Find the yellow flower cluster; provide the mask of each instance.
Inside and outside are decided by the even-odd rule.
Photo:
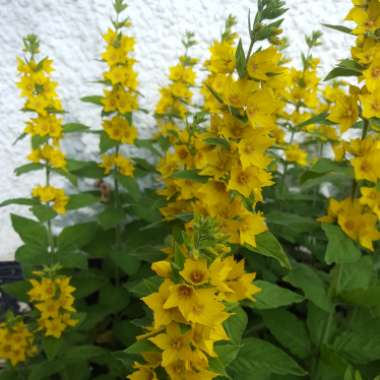
[[[66,169],[66,161],[64,153],[60,150],[60,141],[63,136],[62,119],[56,115],[63,111],[60,100],[56,91],[57,83],[51,79],[51,73],[53,70],[53,63],[50,59],[45,58],[38,62],[35,57],[39,52],[39,42],[36,36],[30,35],[24,39],[25,51],[30,54],[30,57],[24,59],[18,58],[18,70],[21,77],[17,85],[21,92],[21,96],[26,98],[24,106],[24,110],[36,113],[37,115],[26,122],[26,127],[24,132],[33,136],[38,136],[42,139],[40,145],[32,149],[32,152],[28,155],[28,159],[34,163],[43,163],[46,167],[48,179],[50,174],[50,169]],[[37,186],[31,194],[42,202],[49,202],[54,201],[53,209],[60,214],[64,213],[68,198],[62,189],[55,188],[46,183],[46,186]]]
[[[192,244],[175,244],[167,250],[168,256],[167,260],[154,263],[151,268],[164,279],[157,292],[147,296],[142,299],[153,312],[153,325],[141,339],[147,339],[160,349],[160,353],[144,356],[147,363],[143,365],[138,364],[134,373],[129,376],[129,380],[148,379],[156,379],[155,369],[162,366],[171,380],[183,379],[206,380],[216,378],[218,374],[209,370],[209,359],[217,356],[214,347],[216,342],[230,340],[223,324],[230,316],[226,308],[226,302],[238,302],[244,299],[252,299],[260,290],[253,283],[256,273],[246,273],[244,269],[244,260],[236,261],[230,253],[229,247],[223,244],[225,240],[218,231],[214,229],[214,237],[220,237],[213,244],[207,247],[200,248]],[[188,226],[184,242],[196,242],[199,236],[199,228],[196,220]],[[176,258],[179,254],[184,259],[181,268],[176,263]]]
[[[0,359],[8,360],[11,364],[13,366],[26,361],[28,357],[34,356],[37,352],[37,348],[34,344],[33,340],[33,335],[26,324],[22,321],[17,319],[14,321],[9,321],[0,323]]]
[[[193,68],[197,61],[197,60],[190,58],[186,55],[180,57],[178,64],[170,68],[169,78],[171,82],[168,86],[161,88],[160,93],[160,97],[155,110],[156,114],[160,117],[167,116],[169,119],[176,118],[184,119],[187,113],[187,105],[191,104],[193,93],[191,89],[195,83],[196,75]],[[162,121],[158,123],[161,128]]]
[[[225,32],[221,41],[216,41],[210,48],[211,57],[204,63],[210,73],[204,82],[201,90],[204,97],[203,109],[210,114],[210,124],[206,127],[197,126],[197,113],[194,117],[193,126],[189,121],[182,129],[171,120],[163,125],[165,130],[170,132],[170,142],[172,147],[159,162],[158,169],[166,186],[158,192],[168,200],[168,205],[161,210],[166,219],[171,219],[184,212],[192,212],[217,219],[231,243],[255,246],[257,235],[267,230],[263,215],[255,210],[255,205],[263,200],[262,192],[264,187],[273,185],[272,176],[268,169],[271,159],[266,152],[274,143],[278,128],[276,124],[277,115],[285,104],[279,94],[286,81],[286,70],[281,64],[282,56],[274,46],[253,53],[247,62],[247,74],[243,77],[237,79],[236,60],[235,33]],[[184,177],[176,175],[185,171]],[[196,173],[196,177],[189,175],[185,173]]]
[[[52,204],[52,208],[59,214],[63,214],[66,212],[66,208],[69,198],[65,193],[63,189],[57,188],[49,185],[45,186],[39,186],[34,187],[32,191],[32,196],[38,199],[43,203]]]
[[[76,289],[70,283],[70,278],[66,276],[51,276],[47,277],[44,273],[39,272],[35,272],[34,275],[39,275],[40,279],[31,279],[30,282],[32,286],[28,293],[29,299],[40,313],[38,321],[39,328],[43,331],[46,336],[51,336],[57,338],[61,337],[62,333],[69,327],[75,326],[78,321],[73,319],[73,315],[76,311],[73,305],[75,300],[72,294]]]
[[[376,205],[376,199],[369,198],[377,193],[370,192],[371,188],[365,188],[362,199],[353,199],[349,198],[339,201],[332,199],[330,201],[328,211],[328,215],[320,218],[320,222],[332,223],[337,222],[342,229],[350,238],[359,242],[364,247],[372,251],[373,251],[373,241],[380,240],[380,233],[377,229],[378,217],[372,212],[371,207],[378,207],[378,200]],[[371,206],[368,205],[369,202]]]
[[[111,118],[113,119],[103,121],[103,127],[108,136],[113,140],[117,141],[123,144],[133,144],[137,136],[137,131],[135,127],[131,126],[128,120],[124,117],[118,115]]]
[[[49,139],[51,138],[54,145],[58,145],[59,141],[62,136],[62,120],[56,114],[63,111],[61,103],[56,91],[57,83],[51,79],[51,73],[53,70],[53,61],[47,58],[37,62],[34,55],[39,52],[37,45],[30,59],[24,59],[18,58],[18,70],[21,77],[17,85],[20,90],[20,96],[26,98],[24,110],[34,112],[38,115],[26,122],[25,132],[34,136],[38,136],[45,137]]]
[[[110,27],[103,37],[106,43],[106,47],[102,54],[102,60],[107,64],[107,69],[103,74],[104,82],[106,85],[102,99],[103,111],[104,118],[102,125],[104,131],[108,138],[116,142],[115,152],[111,154],[106,154],[102,156],[102,161],[100,165],[105,171],[107,175],[114,170],[125,176],[132,176],[134,169],[133,163],[126,157],[120,153],[120,144],[133,144],[138,136],[137,130],[133,125],[133,121],[132,112],[138,109],[138,94],[137,87],[138,85],[137,74],[133,67],[136,61],[133,57],[135,42],[134,37],[123,34],[123,28],[131,27],[130,20],[126,18],[121,22],[117,21],[122,11],[115,8],[117,15],[113,30]]]
[[[106,154],[102,156],[102,163],[99,165],[104,168],[105,174],[107,174],[111,173],[113,169],[115,169],[121,174],[125,176],[132,176],[134,171],[134,167],[132,162],[127,158],[120,154]]]
[[[359,83],[363,82],[362,87],[350,86],[349,94],[337,93],[329,119],[339,124],[342,132],[347,130],[357,123],[359,117],[363,120],[358,124],[362,129],[361,137],[341,142],[337,145],[335,151],[337,159],[349,158],[354,171],[353,196],[340,202],[334,199],[330,200],[328,216],[320,218],[322,221],[329,222],[337,221],[345,233],[354,240],[358,241],[360,245],[372,251],[373,247],[373,241],[380,240],[380,232],[378,228],[379,206],[380,193],[377,186],[380,178],[380,142],[378,130],[373,124],[373,118],[380,118],[380,43],[375,33],[380,25],[380,4],[378,0],[355,1],[354,6],[345,19],[355,22],[356,26],[352,32],[357,36],[356,46],[352,48],[352,57],[356,65],[363,68],[362,74],[358,79]],[[357,198],[357,188],[360,188],[361,197]]]
[[[109,29],[103,37],[107,45],[105,50],[102,54],[102,58],[109,68],[104,74],[104,78],[113,88],[104,90],[104,95],[102,101],[104,111],[112,113],[116,112],[122,115],[138,109],[138,102],[136,89],[138,84],[137,75],[133,67],[136,61],[131,56],[134,50],[135,40],[133,37],[124,35],[119,29]]]
[[[28,159],[34,163],[38,163],[42,161],[51,167],[58,169],[62,169],[66,167],[66,161],[65,156],[60,149],[58,149],[48,144],[44,144],[43,146],[32,150],[32,152],[28,155]]]

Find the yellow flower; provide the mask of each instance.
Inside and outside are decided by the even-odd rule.
[[[379,52],[374,56],[373,60],[368,68],[364,71],[363,72],[363,76],[365,80],[366,85],[369,91],[371,92],[375,91],[376,88],[380,87],[380,54]]]
[[[254,194],[256,201],[262,201],[261,188],[263,187],[272,185],[271,174],[262,169],[255,166],[250,166],[245,169],[243,169],[241,165],[235,164],[232,168],[231,173],[231,177],[228,186],[228,190],[236,190],[247,198],[252,194]]]
[[[258,89],[258,84],[254,81],[246,79],[241,79],[235,80],[231,77],[228,77],[225,82],[223,88],[223,102],[236,108],[240,108],[246,105],[249,97],[254,91]]]
[[[363,94],[365,95],[360,95],[360,100],[362,104],[363,108],[363,115],[364,117],[369,119],[373,117],[375,117],[379,118],[380,116],[380,87],[375,89],[373,93]]]
[[[152,342],[163,351],[162,356],[162,366],[166,367],[175,362],[181,359],[185,359],[190,357],[192,351],[190,347],[191,335],[188,333],[183,334],[179,326],[174,323],[170,323],[166,328],[165,333],[156,336],[149,339]]]
[[[347,20],[353,21],[358,25],[353,31],[353,33],[359,35],[371,32],[375,32],[380,26],[380,6],[379,1],[373,0],[369,3],[369,7],[367,10],[363,8],[359,7],[355,7],[350,11],[346,17]]]
[[[380,192],[374,187],[361,187],[360,190],[362,195],[360,199],[360,203],[369,207],[374,214],[380,219]]]
[[[210,49],[211,56],[209,60],[206,64],[207,68],[213,73],[232,73],[235,68],[235,49],[232,45],[230,41],[222,41],[220,42],[215,42]]]
[[[103,127],[106,132],[110,138],[123,144],[133,144],[137,136],[137,130],[130,124],[128,120],[123,117],[119,115],[115,115],[112,119],[103,121]]]
[[[126,377],[130,380],[158,380],[158,379],[153,369],[152,369],[148,366],[139,365],[137,370],[131,374]]]
[[[170,288],[174,285],[169,279],[165,279],[163,283],[160,286],[158,292],[154,293],[142,298],[143,302],[153,311],[154,319],[154,325],[156,329],[167,325],[171,322],[176,319],[176,314],[175,310],[164,307],[165,304],[170,294]]]
[[[302,166],[306,166],[308,162],[307,157],[307,153],[303,150],[300,148],[298,144],[290,144],[292,145],[288,145],[285,151],[286,159],[290,162],[294,162]]]
[[[357,155],[351,162],[354,169],[355,178],[358,180],[367,180],[371,182],[376,183],[380,177],[380,141],[376,140],[369,136],[365,139],[360,142],[359,151],[355,152]],[[355,149],[353,142],[351,145]]]
[[[186,67],[182,64],[178,64],[170,68],[170,70],[169,79],[172,81],[176,81],[183,82],[189,85],[194,85],[195,83],[196,75],[194,71],[191,67]]]
[[[277,102],[271,89],[265,88],[257,91],[249,97],[247,105],[247,114],[252,126],[266,128],[271,129],[274,123],[272,115],[277,109]]]
[[[161,277],[165,278],[169,278],[170,274],[171,274],[172,270],[170,262],[163,260],[161,261],[159,261],[152,263],[151,268],[155,273]]]
[[[269,48],[261,50],[253,54],[249,59],[247,65],[247,71],[250,77],[259,80],[268,80],[271,74],[275,74],[279,73],[284,70],[279,64],[283,56],[273,47],[269,47]]]
[[[245,169],[250,166],[253,165],[263,168],[267,167],[272,160],[264,155],[265,151],[271,146],[273,145],[274,141],[268,134],[268,131],[262,128],[256,128],[254,129],[250,129],[243,136],[241,140],[238,144],[239,156],[243,169]]]
[[[350,95],[337,95],[335,105],[331,106],[330,113],[328,119],[340,125],[340,128],[342,133],[352,127],[357,120],[359,115],[359,111],[357,103],[357,97]]]
[[[8,321],[0,323],[0,359],[8,360],[13,367],[27,360],[27,358],[32,357],[37,353],[37,349],[34,343],[34,339],[33,335],[26,324],[20,320],[15,321]]]
[[[54,318],[55,319],[40,320],[40,324],[45,330],[45,335],[47,336],[51,336],[59,339],[66,328],[66,326],[60,319]]]
[[[256,247],[256,236],[264,232],[268,229],[265,222],[265,218],[260,213],[246,212],[240,218],[238,225],[239,225],[240,243],[242,245],[247,244],[253,246],[251,247]]]
[[[184,265],[184,269],[180,273],[183,278],[189,283],[195,286],[199,286],[204,284],[208,282],[208,268],[207,261],[202,259],[197,260],[187,259]]]

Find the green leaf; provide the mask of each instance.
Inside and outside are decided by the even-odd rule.
[[[88,267],[88,256],[82,252],[80,251],[74,251],[72,252],[62,252],[58,254],[56,259],[63,268],[72,268],[87,269]]]
[[[350,366],[351,367],[348,367],[346,371],[344,376],[344,380],[363,380],[362,376],[361,376],[360,372],[354,369]],[[375,378],[374,380],[376,380]]]
[[[323,112],[306,120],[294,126],[294,129],[298,130],[303,128],[306,126],[314,124],[331,124],[331,122],[327,119],[328,115],[328,113],[327,112]]]
[[[41,170],[45,168],[45,166],[39,163],[27,163],[29,164],[22,165],[15,169],[15,172],[16,176],[20,176],[20,175],[34,171]]]
[[[262,316],[265,324],[276,339],[293,354],[302,359],[304,359],[311,355],[311,345],[305,323],[299,319],[293,314],[283,309],[278,309],[280,310],[262,312]]]
[[[117,313],[121,311],[127,307],[130,301],[130,296],[127,289],[120,287],[116,287],[110,284],[100,289],[99,304],[105,307],[109,311],[113,313]]]
[[[62,126],[64,135],[65,134],[68,133],[81,133],[86,132],[91,128],[81,123],[77,123],[73,122],[74,123],[67,123]]]
[[[297,241],[300,235],[311,234],[319,228],[318,223],[312,218],[291,213],[281,211],[277,210],[273,210],[266,214],[266,218],[271,231],[277,235],[291,242]]]
[[[83,192],[83,193],[78,194],[74,194],[69,197],[69,201],[67,205],[67,209],[70,210],[74,210],[86,207],[88,207],[98,202],[99,202],[99,198],[92,194]]]
[[[316,306],[312,302],[308,302],[307,307],[307,317],[306,322],[310,337],[315,346],[320,346],[326,326],[329,315],[329,313],[324,311]]]
[[[131,196],[134,201],[139,201],[141,197],[141,191],[137,182],[134,177],[127,177],[119,174],[118,173],[117,178],[119,182],[125,190],[127,190],[128,194]]]
[[[171,178],[175,179],[190,180],[198,182],[204,183],[208,181],[208,177],[199,175],[197,171],[195,170],[183,170],[178,172],[177,172],[172,175]]]
[[[28,380],[34,380],[49,379],[54,374],[59,372],[65,368],[68,364],[68,362],[62,358],[57,359],[50,361],[45,361],[31,365],[29,368],[30,372],[29,375]]]
[[[207,138],[203,141],[207,144],[210,145],[220,146],[226,149],[228,149],[230,146],[229,142],[225,139],[220,137],[209,137],[211,138]]]
[[[17,370],[13,368],[4,368],[0,369],[0,380],[13,380],[18,379],[18,377]]]
[[[328,312],[332,309],[332,305],[331,301],[328,296],[326,287],[324,282],[314,269],[308,266],[303,264],[297,264],[283,279],[296,287],[302,289],[305,294],[306,298],[313,302],[315,305]]]
[[[28,302],[29,300],[27,293],[30,289],[31,287],[28,281],[20,280],[22,281],[16,281],[9,283],[1,285],[1,289],[6,293],[12,296],[21,302]]]
[[[58,338],[44,336],[42,339],[42,346],[45,353],[49,361],[55,358],[60,352],[64,346],[64,342],[65,343],[63,338],[57,339]]]
[[[138,272],[141,262],[139,258],[135,256],[131,256],[128,251],[127,246],[124,247],[122,247],[118,250],[115,249],[111,250],[110,256],[113,262],[118,266],[126,273],[131,276]]]
[[[16,145],[19,141],[23,140],[27,135],[28,137],[28,134],[24,132],[20,134],[12,144],[12,145]]]
[[[243,347],[241,348],[237,357],[231,364],[229,368],[233,374],[233,379],[238,379],[242,376],[247,376],[258,371],[263,371],[271,374],[304,376],[306,373],[304,369],[300,367],[296,361],[283,351],[277,347],[263,340],[255,338],[248,338],[243,341]]]
[[[92,240],[96,233],[97,229],[97,225],[93,222],[89,222],[66,227],[59,235],[57,239],[57,245],[59,251],[68,251],[73,250],[76,248],[80,248],[87,244]]]
[[[209,370],[218,374],[224,378],[232,379],[226,371],[226,367],[236,358],[239,352],[241,346],[239,345],[228,343],[217,343],[214,348],[216,355],[216,357],[209,358]]]
[[[136,354],[148,352],[153,352],[151,353],[157,352],[161,352],[159,348],[154,345],[153,343],[148,340],[138,340],[126,349],[125,352],[129,354]]]
[[[71,160],[68,164],[68,170],[72,173],[79,177],[89,178],[96,179],[102,179],[104,176],[104,172],[103,168],[100,167],[99,164],[93,161],[87,161],[89,162],[81,161],[77,161]]]
[[[345,297],[348,293],[355,292],[355,290],[367,290],[375,273],[374,264],[370,256],[363,256],[356,262],[352,263],[348,263],[342,264],[333,269],[333,279],[336,284],[336,289],[338,294],[343,293],[341,297]]]
[[[103,275],[94,271],[82,271],[76,274],[72,278],[72,284],[76,289],[75,294],[75,298],[78,299],[85,297],[93,293],[97,290],[103,287],[108,283],[108,279]]]
[[[34,205],[31,209],[32,212],[42,224],[56,217],[57,213],[50,206],[41,204],[37,204],[39,205]]]
[[[100,135],[100,140],[99,144],[100,152],[103,153],[104,153],[109,150],[114,148],[119,145],[119,142],[112,139],[111,139],[105,131],[102,131]]]
[[[145,278],[140,281],[136,284],[131,284],[131,285],[127,283],[127,287],[131,293],[132,293],[141,298],[158,291],[158,289],[162,282],[162,278],[161,278],[157,276],[150,276],[152,277]]]
[[[246,72],[246,59],[243,47],[242,40],[240,39],[237,47],[235,55],[236,61],[236,68],[240,78],[242,78],[245,76]]]
[[[338,65],[332,70],[330,72],[326,77],[324,80],[326,81],[340,77],[355,76],[359,76],[362,74],[362,70],[363,70],[362,66],[355,61],[351,59],[345,59],[340,61]]]
[[[341,355],[344,355],[350,362],[358,364],[365,364],[380,359],[380,319],[376,318],[367,319],[367,318],[355,324],[351,329],[342,329],[340,333],[333,342],[333,347],[335,351]]]
[[[347,291],[342,292],[339,296],[347,303],[364,307],[380,307],[380,285],[372,287],[368,289],[354,289]]]
[[[232,314],[224,323],[224,327],[227,334],[230,338],[232,343],[236,344],[236,345],[240,344],[243,334],[246,328],[248,322],[248,318],[246,313],[240,306],[236,306],[231,309],[227,311]]]
[[[106,207],[102,212],[98,214],[97,219],[99,223],[105,231],[113,228],[120,224],[126,217],[125,213],[122,208]]]
[[[334,263],[338,264],[347,263],[353,263],[359,260],[361,256],[361,253],[357,245],[343,232],[339,226],[331,224],[322,224],[322,228],[326,235],[328,239],[328,243],[326,251],[325,258],[326,263],[330,265]]]
[[[312,186],[316,184],[318,185],[323,182],[327,182],[332,181],[335,179],[339,181],[343,178],[352,179],[353,177],[353,171],[352,167],[326,158],[322,158],[315,163],[312,167],[301,176],[301,182],[303,190],[306,190]]]
[[[249,249],[264,256],[271,257],[277,260],[281,266],[289,270],[291,267],[289,260],[281,245],[275,236],[270,232],[268,231],[260,234],[256,237],[256,247],[249,247]]]
[[[98,95],[95,95],[91,96],[86,96],[81,98],[81,101],[88,103],[94,104],[97,105],[101,105],[102,107],[102,101],[103,97]]]
[[[123,347],[129,346],[135,342],[136,340],[136,336],[140,334],[141,333],[141,329],[133,324],[131,321],[127,320],[120,320],[114,322],[112,331],[114,336],[118,340],[125,346]]]
[[[35,199],[31,198],[13,198],[3,201],[4,202],[0,203],[0,207],[4,207],[10,205],[21,205],[32,206],[37,204],[38,206],[39,202]]]
[[[31,144],[33,149],[37,149],[38,148],[42,145],[48,142],[48,136],[43,136],[35,135],[31,137]]]
[[[11,219],[13,228],[19,235],[22,241],[27,244],[32,246],[41,248],[45,250],[48,245],[48,234],[46,228],[40,223],[30,219],[26,218],[13,214],[11,214]]]
[[[352,35],[353,34],[352,29],[341,25],[323,24],[322,25],[328,28],[342,32],[348,34]]]
[[[71,347],[69,351],[68,349],[63,356],[62,355],[63,359],[79,361],[82,361],[91,359],[95,357],[104,355],[108,353],[108,351],[98,346],[90,345],[81,345],[83,346],[79,346]]]
[[[252,307],[260,310],[271,309],[275,309],[284,306],[290,305],[294,303],[299,303],[304,301],[304,297],[290,290],[268,282],[260,280],[255,281],[255,285],[262,290],[255,296],[256,302],[251,305]]]
[[[34,266],[47,265],[50,261],[47,250],[43,250],[39,247],[32,245],[23,245],[16,250],[15,257],[16,261],[23,265],[29,265]]]

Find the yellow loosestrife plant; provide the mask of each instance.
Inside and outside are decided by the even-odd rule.
[[[97,52],[104,65],[99,94],[83,96],[81,100],[100,111],[98,126],[87,126],[78,121],[68,123],[58,95],[57,83],[52,79],[53,61],[41,56],[39,39],[33,35],[25,36],[23,53],[17,60],[19,76],[16,84],[25,103],[22,111],[30,116],[18,140],[30,136],[31,150],[27,155],[28,163],[16,169],[16,176],[43,171],[45,180],[23,198],[4,200],[0,206],[15,204],[28,206],[33,217],[12,215],[12,224],[23,243],[14,254],[24,279],[0,286],[2,291],[27,305],[23,310],[0,310],[0,380],[30,379],[159,380],[245,379],[380,380],[380,279],[379,275],[380,157],[379,127],[380,113],[380,2],[376,0],[354,0],[346,19],[352,26],[324,24],[331,37],[315,31],[306,37],[299,63],[288,58],[286,31],[280,29],[287,10],[282,0],[257,0],[257,10],[248,12],[249,40],[246,44],[235,31],[236,19],[228,15],[221,36],[213,42],[201,60],[192,56],[197,37],[192,31],[185,34],[177,62],[169,68],[167,84],[159,91],[157,103],[148,110],[141,109],[133,39],[126,0],[113,0],[114,15],[105,33],[102,51]],[[322,80],[316,48],[338,32],[348,33],[356,38],[350,53]],[[71,157],[61,149],[62,139],[78,133],[92,134],[100,142],[96,159]],[[152,137],[140,138],[136,113],[151,112],[155,119]],[[62,217],[72,216],[70,225]],[[82,207],[88,211],[77,218]],[[59,176],[65,185],[57,186]]]

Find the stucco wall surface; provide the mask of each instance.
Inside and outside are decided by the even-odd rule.
[[[29,146],[26,140],[12,146],[17,136],[22,132],[26,116],[17,110],[23,105],[15,86],[16,74],[16,55],[20,54],[22,37],[29,33],[36,33],[42,41],[42,53],[54,59],[56,70],[54,74],[60,85],[59,90],[67,114],[66,121],[78,121],[96,128],[100,122],[98,110],[79,101],[81,96],[100,93],[93,81],[99,78],[104,66],[97,60],[102,48],[101,33],[108,27],[112,8],[111,0],[0,0],[0,178],[0,201],[8,198],[26,196],[40,178],[35,174],[18,177],[13,176],[13,169],[24,163]],[[208,54],[208,46],[222,31],[225,18],[230,13],[238,18],[237,30],[247,43],[247,16],[249,8],[255,10],[256,0],[129,0],[129,14],[133,22],[133,32],[137,39],[136,57],[138,61],[137,68],[141,85],[140,89],[144,96],[141,100],[141,107],[151,108],[157,99],[159,87],[164,84],[168,66],[174,64],[181,51],[181,37],[187,30],[194,31],[199,44],[194,48],[194,56],[205,59]],[[289,9],[283,26],[290,41],[289,56],[299,64],[298,51],[305,49],[304,34],[321,28],[321,23],[339,24],[351,6],[350,0],[285,0]],[[317,52],[321,58],[323,72],[327,72],[338,59],[347,57],[349,47],[352,43],[351,37],[337,32],[325,30],[324,44]],[[25,212],[26,208],[12,207],[0,209],[0,260],[11,259],[20,242],[16,234],[11,230],[9,212]],[[84,137],[67,142],[65,147],[71,155],[96,152],[96,147],[90,138]],[[136,122],[143,136],[148,134],[154,124],[151,117],[142,115]]]

